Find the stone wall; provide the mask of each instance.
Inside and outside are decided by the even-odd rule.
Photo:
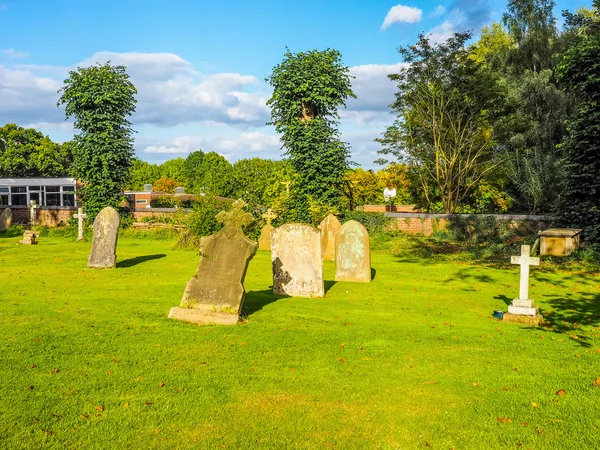
[[[76,210],[75,208],[67,207],[56,207],[42,206],[37,209],[37,221],[39,225],[54,227],[59,225],[62,223],[67,223]],[[13,217],[13,223],[22,224],[29,224],[30,212],[28,206],[12,206],[10,207]],[[0,214],[7,208],[5,205],[0,208]]]
[[[392,205],[390,211],[390,207],[388,203],[388,205],[365,205],[357,209],[364,212],[377,212],[381,213],[390,212],[415,213],[420,213],[423,211],[415,205]]]

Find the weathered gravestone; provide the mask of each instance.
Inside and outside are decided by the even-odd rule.
[[[36,239],[40,236],[36,233],[35,232],[30,230],[26,230],[24,233],[22,240],[19,240],[20,244],[29,245],[36,245],[37,243]]]
[[[88,268],[114,268],[116,264],[116,251],[118,232],[120,221],[119,213],[112,207],[106,207],[99,212],[94,221],[93,226],[93,235],[91,252],[89,256],[88,263]]]
[[[337,233],[341,227],[340,221],[334,215],[330,214],[320,223],[319,228],[321,232],[322,259],[328,261],[335,261],[336,257],[336,249],[335,238]]]
[[[11,227],[13,218],[12,213],[10,208],[6,208],[0,215],[0,231],[2,231],[6,230]]]
[[[539,313],[539,308],[534,305],[534,301],[529,298],[529,269],[530,265],[540,265],[540,258],[530,256],[530,245],[521,245],[521,256],[511,256],[511,263],[520,265],[520,294],[518,299],[514,299],[512,303],[508,308],[508,313],[503,315],[503,320],[514,322],[519,322],[537,326],[541,321],[542,317]]]
[[[270,207],[267,212],[261,216],[267,221],[267,225],[261,230],[258,245],[259,250],[271,251],[271,233],[274,228],[271,224],[272,220],[278,217],[272,210]]]
[[[335,239],[336,247],[336,272],[335,281],[341,281],[366,282],[371,282],[371,263],[370,240],[367,229],[359,222],[351,220],[343,224],[337,234]]]
[[[243,284],[249,262],[256,253],[258,244],[248,239],[242,231],[242,226],[247,226],[254,220],[251,214],[244,211],[245,204],[244,200],[236,200],[230,212],[221,211],[217,216],[217,220],[225,226],[215,234],[201,238],[200,251],[200,260],[195,274],[186,286],[180,307],[172,307],[167,317],[193,323],[237,324],[243,303],[245,292]]]
[[[74,218],[78,219],[78,236],[77,241],[83,240],[83,222],[86,217],[87,219],[87,214],[83,214],[83,208],[78,208],[78,213],[73,215]]]
[[[271,247],[273,278],[273,293],[299,297],[324,297],[323,265],[321,257],[321,239],[319,230],[308,225],[297,223],[290,223],[275,229],[271,235]]]
[[[31,225],[35,225],[37,221],[37,210],[39,207],[36,202],[35,200],[31,200],[29,205],[28,206],[30,213],[30,223]]]

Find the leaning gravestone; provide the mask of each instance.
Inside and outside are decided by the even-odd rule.
[[[271,249],[271,233],[274,228],[271,224],[272,220],[278,217],[272,210],[270,207],[267,212],[261,216],[268,222],[265,226],[261,231],[261,236],[260,234],[258,245],[259,250],[270,251]]]
[[[116,264],[116,251],[118,232],[120,221],[119,213],[112,207],[105,207],[96,217],[93,224],[93,232],[92,247],[88,262],[88,268],[114,268]]]
[[[2,231],[6,230],[11,227],[13,218],[12,213],[10,208],[6,208],[0,215],[0,231]]]
[[[243,284],[249,262],[256,253],[258,244],[248,239],[242,231],[242,226],[247,226],[254,220],[251,214],[244,211],[245,202],[241,199],[234,202],[230,212],[221,211],[217,216],[217,220],[225,226],[215,234],[201,238],[200,251],[200,259],[196,273],[189,281],[186,286],[180,307],[172,307],[167,317],[193,323],[234,324],[238,322],[243,303],[245,292]]]
[[[306,224],[290,223],[273,230],[271,237],[271,248],[273,276],[273,293],[299,297],[324,297],[323,266],[321,252],[321,238],[319,230]]]
[[[337,233],[341,227],[341,223],[333,214],[329,214],[320,224],[319,228],[321,231],[321,236],[322,258],[327,261],[335,261],[336,257],[335,253],[336,249],[335,238]]]
[[[364,226],[358,222],[352,220],[343,224],[337,234],[335,239],[336,247],[336,272],[335,281],[371,282],[371,263],[370,240],[368,232]]]

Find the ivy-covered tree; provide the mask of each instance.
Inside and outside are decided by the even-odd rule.
[[[567,52],[557,68],[558,77],[565,87],[575,93],[577,101],[575,111],[568,123],[568,134],[564,144],[567,157],[567,175],[564,191],[560,201],[558,211],[560,222],[564,226],[583,228],[586,241],[600,244],[600,28],[600,0],[595,0],[593,11],[582,11],[577,15],[569,17],[568,23],[577,24],[579,39]]]
[[[64,105],[67,118],[73,117],[75,126],[80,132],[74,137],[77,144],[72,173],[84,183],[81,193],[89,218],[93,219],[100,210],[107,206],[118,207],[123,197],[123,188],[127,180],[134,154],[133,143],[133,130],[128,118],[135,110],[135,95],[137,91],[131,82],[124,66],[112,66],[109,62],[69,72],[69,78],[64,81],[64,85],[59,91],[61,95],[58,105]]]
[[[351,76],[348,68],[342,64],[341,55],[338,51],[331,49],[320,51],[316,50],[294,53],[287,49],[284,60],[274,68],[272,74],[266,79],[274,89],[273,94],[267,103],[271,108],[271,123],[282,136],[283,148],[297,174],[291,193],[290,217],[308,222],[311,218],[309,210],[311,204],[337,206],[340,201],[344,176],[349,164],[349,152],[348,145],[340,140],[340,134],[336,127],[339,121],[338,108],[345,105],[347,98],[355,96],[351,88]]]

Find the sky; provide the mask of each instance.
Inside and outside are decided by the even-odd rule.
[[[342,140],[350,144],[352,160],[362,167],[374,168],[380,146],[375,141],[395,119],[388,106],[394,101],[395,85],[386,77],[403,65],[397,47],[413,44],[419,33],[428,34],[433,41],[441,42],[457,31],[471,30],[476,36],[484,25],[501,20],[507,2],[498,0],[437,0],[433,1],[337,0],[172,0],[168,2],[153,0],[0,0],[0,126],[9,123],[35,128],[59,142],[71,139],[75,132],[71,120],[65,120],[64,107],[57,107],[58,92],[70,70],[108,61],[125,66],[137,91],[137,110],[131,118],[135,131],[135,148],[138,158],[155,164],[199,150],[217,152],[233,163],[238,159],[255,157],[282,159],[281,143],[272,126],[268,126],[270,111],[266,104],[272,92],[265,79],[282,60],[287,46],[293,52],[331,48],[339,50],[353,77],[352,88],[358,99],[350,99],[345,109],[340,110]],[[591,4],[591,0],[556,0],[556,17],[565,9],[574,10]]]

